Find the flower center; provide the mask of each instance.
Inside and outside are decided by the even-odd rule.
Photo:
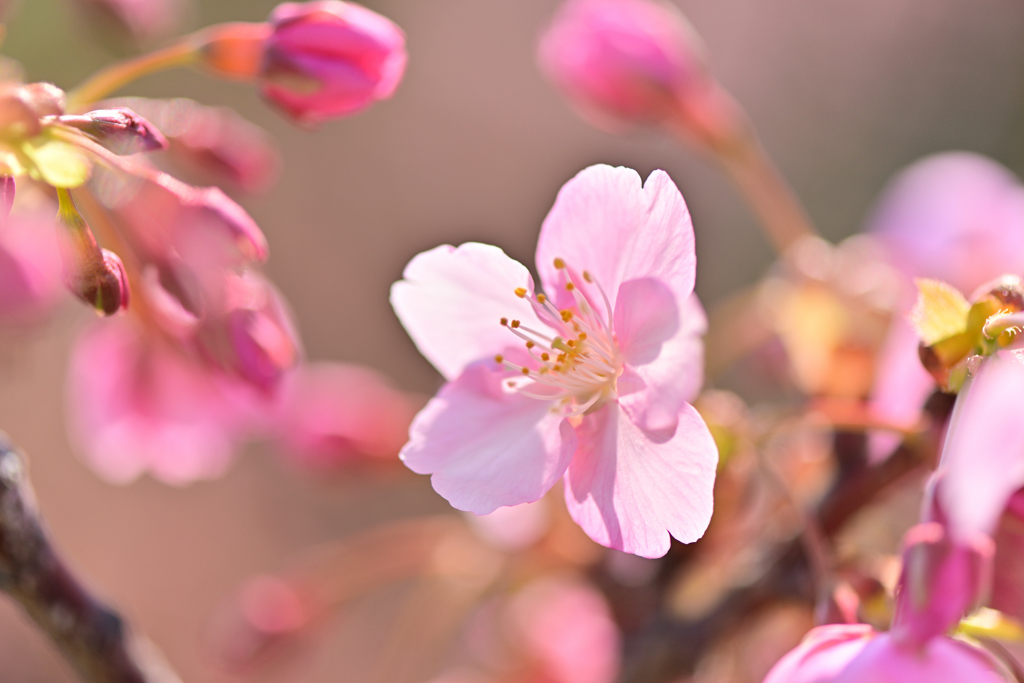
[[[522,340],[531,360],[518,365],[501,355],[495,357],[496,362],[521,374],[523,379],[512,379],[505,381],[508,388],[526,396],[556,402],[558,410],[564,410],[568,418],[597,408],[616,396],[616,381],[622,371],[623,361],[612,327],[612,313],[609,300],[600,284],[586,271],[577,276],[561,258],[555,258],[554,265],[564,278],[564,290],[572,295],[573,303],[560,310],[542,293],[531,294],[524,288],[515,289],[516,296],[529,299],[538,317],[549,330],[535,330],[525,326],[518,320],[501,319],[500,324]],[[594,302],[603,302],[603,306],[597,306]]]

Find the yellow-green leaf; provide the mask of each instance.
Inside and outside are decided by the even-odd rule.
[[[40,136],[24,143],[22,151],[32,164],[29,173],[33,178],[40,180],[54,187],[71,189],[80,186],[90,177],[91,165],[88,158],[80,148],[69,143]]]
[[[944,282],[928,279],[917,279],[915,282],[919,291],[918,300],[907,318],[927,347],[939,342],[967,331],[969,314],[971,306],[960,292]]]

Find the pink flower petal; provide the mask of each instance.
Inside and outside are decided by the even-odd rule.
[[[634,422],[645,430],[673,430],[682,405],[696,396],[703,382],[703,344],[701,336],[706,329],[706,317],[695,295],[678,302],[669,290],[657,280],[646,278],[627,282],[620,287],[614,314],[614,327],[627,365],[618,383],[620,404]]]
[[[641,278],[659,279],[682,301],[693,292],[696,267],[693,230],[689,212],[679,190],[664,171],[654,171],[642,187],[639,175],[631,169],[597,165],[583,170],[563,187],[543,224],[538,242],[536,261],[542,284],[554,293],[561,275],[552,262],[559,257],[578,272],[588,271],[603,288],[615,306],[615,298],[623,281]]]
[[[457,509],[487,515],[500,507],[536,501],[563,476],[578,442],[572,428],[564,418],[550,410],[551,403],[502,391],[502,375],[482,364],[471,367],[441,390],[416,417],[410,430],[410,440],[400,454],[406,465],[419,474],[432,474],[433,488]]]
[[[946,473],[937,488],[936,498],[947,517],[954,542],[966,541],[976,532],[990,535],[994,533],[997,522],[1012,494],[1024,486],[1024,427],[1020,412],[1020,401],[1024,393],[1024,365],[998,356],[986,360],[969,386],[967,395],[951,419],[948,439],[943,449],[939,471]]]
[[[454,380],[469,364],[502,352],[509,345],[522,345],[518,339],[500,324],[501,318],[516,319],[536,329],[545,329],[527,299],[518,298],[514,292],[519,287],[532,292],[533,284],[528,270],[496,247],[477,243],[466,243],[457,248],[444,245],[418,255],[406,266],[402,280],[392,285],[391,302],[397,315],[420,351],[448,381]]]
[[[565,496],[570,514],[591,538],[603,545],[646,557],[660,557],[669,550],[669,534],[686,544],[703,536],[711,517],[717,458],[717,448],[705,423],[693,407],[685,403],[673,434],[644,432],[630,421],[617,403],[610,403],[602,409],[585,417],[577,429],[580,445],[569,469]]]
[[[996,550],[993,564],[992,597],[989,604],[994,608],[1012,616],[1019,620],[1024,620],[1024,489],[1014,494],[1006,508],[995,536]]]

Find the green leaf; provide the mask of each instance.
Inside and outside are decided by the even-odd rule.
[[[959,291],[944,282],[928,279],[915,279],[919,292],[917,302],[907,318],[926,346],[932,346],[942,341],[966,332],[968,328],[968,317],[972,307]]]
[[[29,171],[30,176],[58,188],[75,188],[85,183],[91,172],[91,164],[83,150],[72,144],[59,140],[49,139],[43,135],[23,143],[22,150],[33,166]]]

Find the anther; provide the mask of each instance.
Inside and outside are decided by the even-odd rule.
[[[503,363],[504,362],[504,358],[503,356],[499,354],[494,357],[495,362],[499,364]]]
[[[541,360],[546,362],[550,359],[550,355],[546,352],[541,354]]]
[[[576,344],[576,342],[577,341],[569,339],[571,340],[567,340],[566,344],[571,348],[575,348]]]
[[[563,322],[567,322],[572,319],[573,315],[572,311],[568,309],[561,311],[561,316]],[[515,323],[512,324],[515,326]]]
[[[592,283],[593,281],[592,277],[591,276],[588,271],[583,271],[583,276],[584,280],[588,283]]]
[[[524,367],[521,370],[522,374],[524,375],[528,375],[530,374],[530,370],[528,368]]]
[[[508,319],[503,317],[503,318],[500,319],[500,324],[503,326],[507,326],[508,324]]]
[[[535,346],[535,342],[531,341],[527,341],[526,343],[526,347],[527,349],[531,349]]]
[[[546,296],[542,293],[540,293],[536,295],[536,299],[538,303],[543,304],[547,301]]]
[[[555,258],[553,262],[556,269],[564,269],[566,265],[562,258]]]
[[[568,282],[565,287],[567,291],[572,291],[575,289],[575,285],[571,282]]]
[[[521,324],[519,320],[513,320],[511,323],[511,327],[514,328],[519,328]]]
[[[514,290],[517,297],[521,298],[525,298],[527,291],[525,288],[519,287]]]
[[[582,341],[586,340],[587,338],[587,334],[584,332],[580,332],[579,336],[579,340]]]

